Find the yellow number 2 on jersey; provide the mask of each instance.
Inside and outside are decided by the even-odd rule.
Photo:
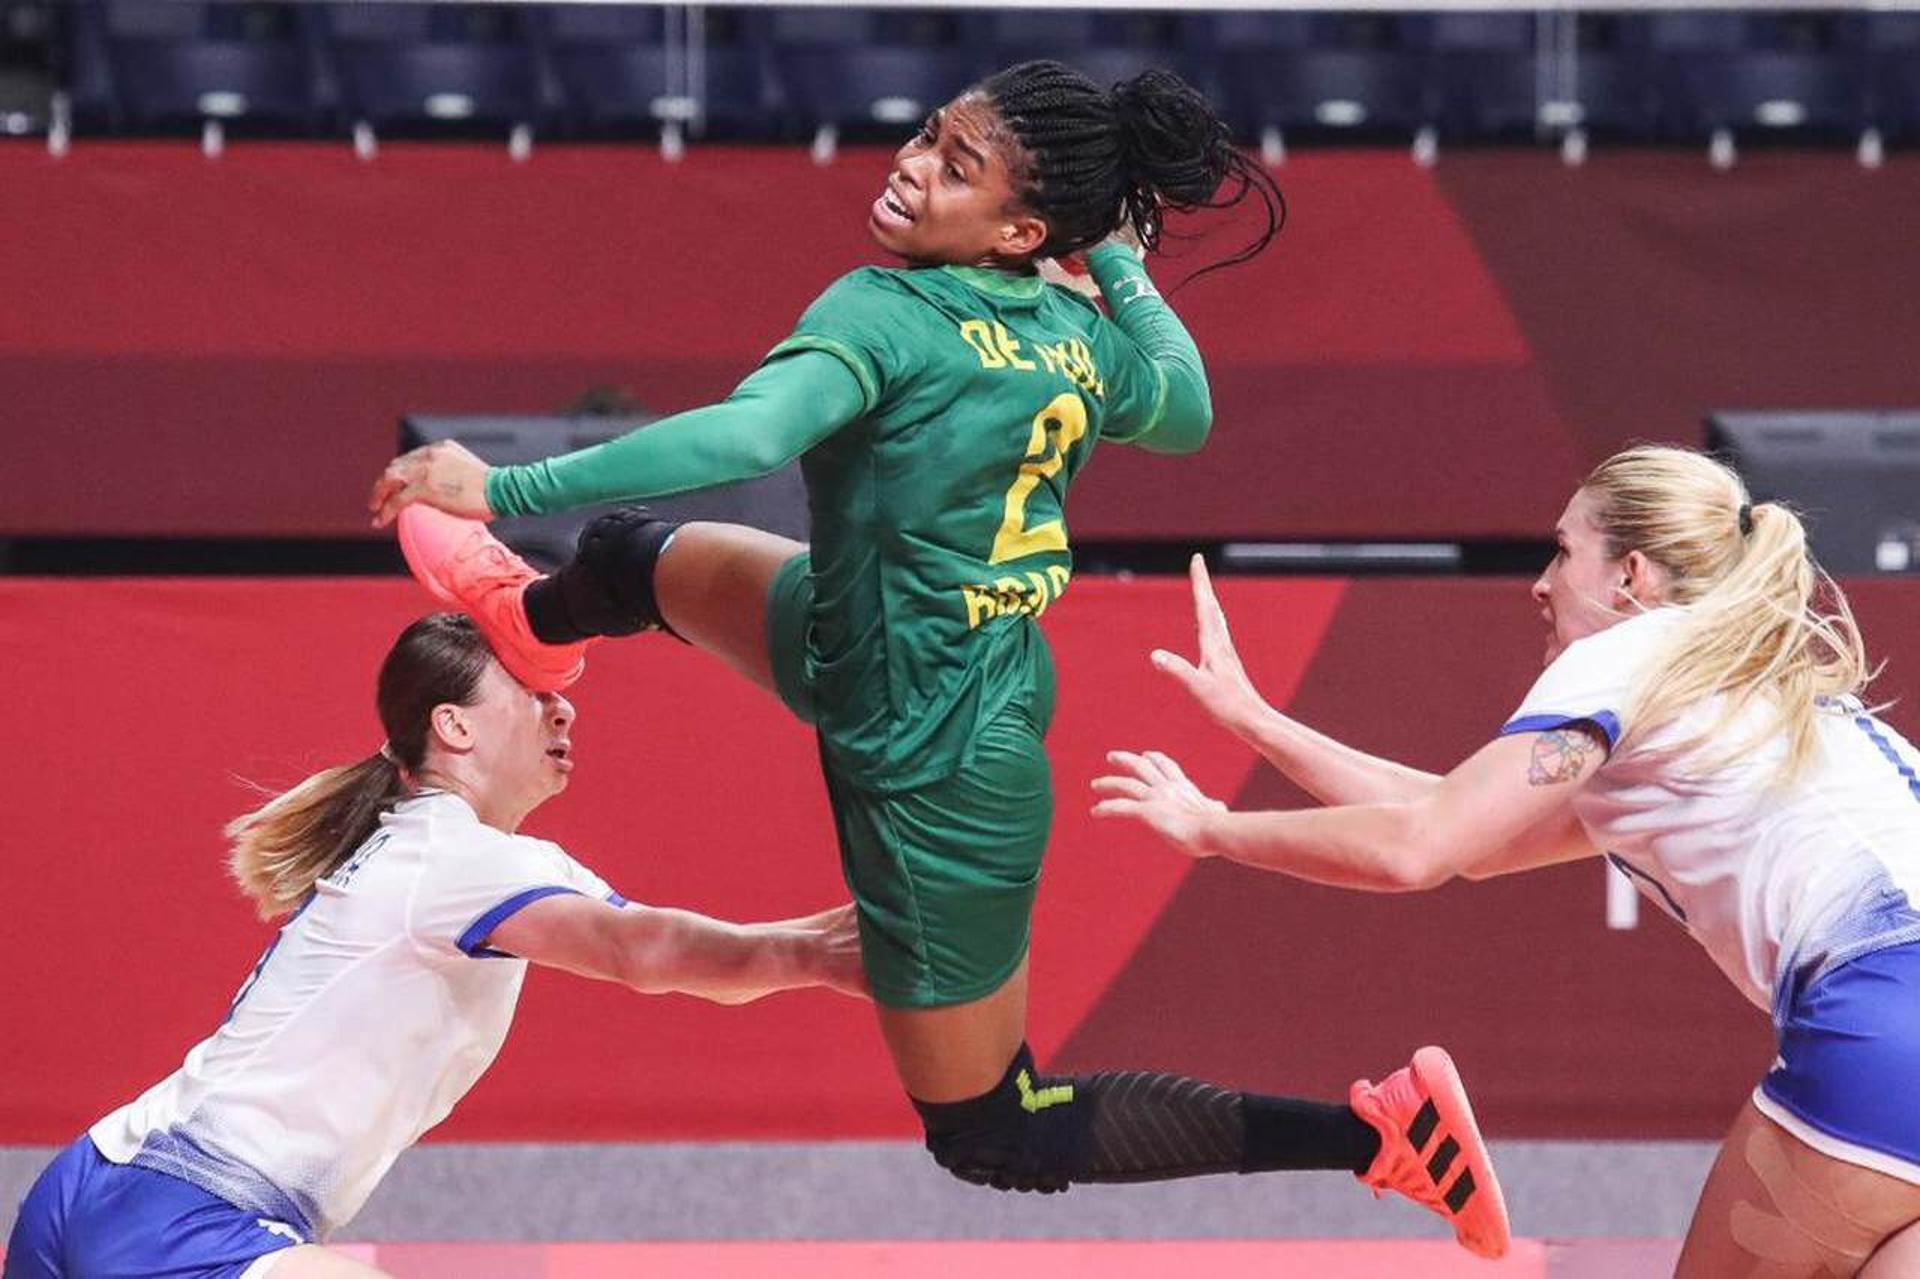
[[[1018,474],[1005,496],[1004,517],[993,544],[988,563],[997,564],[1049,550],[1064,550],[1068,544],[1065,529],[1061,519],[1050,520],[1029,528],[1025,523],[1027,502],[1039,483],[1056,475],[1064,466],[1068,450],[1087,433],[1087,411],[1084,401],[1074,392],[1064,392],[1056,397],[1033,418],[1030,441]]]

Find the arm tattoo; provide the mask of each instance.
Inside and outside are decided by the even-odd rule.
[[[1538,735],[1533,746],[1528,765],[1528,781],[1530,785],[1540,787],[1575,780],[1582,774],[1588,761],[1599,747],[1592,735],[1578,729],[1556,729]]]

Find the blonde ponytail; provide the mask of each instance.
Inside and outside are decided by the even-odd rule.
[[[1668,574],[1667,602],[1686,611],[1667,648],[1636,686],[1629,709],[1630,737],[1641,737],[1712,697],[1722,701],[1714,723],[1684,744],[1684,750],[1719,738],[1754,707],[1764,707],[1755,732],[1715,749],[1715,763],[1729,763],[1755,750],[1764,738],[1779,736],[1788,745],[1778,781],[1790,782],[1810,763],[1817,749],[1816,720],[1822,700],[1860,692],[1871,677],[1858,628],[1843,592],[1809,555],[1804,527],[1793,511],[1777,503],[1752,504],[1734,472],[1699,453],[1679,448],[1647,446],[1626,451],[1603,462],[1586,480],[1612,558],[1637,550]]]
[[[316,883],[361,845],[377,828],[380,814],[410,793],[399,765],[385,749],[355,763],[323,770],[225,825],[224,832],[231,842],[228,868],[244,893],[253,900],[262,919],[270,919],[296,908]]]

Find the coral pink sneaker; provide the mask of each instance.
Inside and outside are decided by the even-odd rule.
[[[527,687],[537,692],[557,692],[573,684],[584,671],[584,653],[592,639],[561,645],[549,645],[534,637],[523,604],[524,590],[542,575],[490,534],[485,522],[460,518],[416,502],[401,511],[397,520],[398,543],[414,576],[438,600],[462,609],[473,618],[504,668]]]
[[[1502,1193],[1453,1061],[1443,1049],[1431,1046],[1418,1049],[1410,1064],[1375,1085],[1360,1079],[1350,1089],[1350,1107],[1381,1134],[1381,1148],[1371,1167],[1359,1177],[1378,1194],[1393,1190],[1445,1217],[1453,1227],[1457,1241],[1469,1251],[1486,1258],[1499,1258],[1509,1250],[1510,1230]]]

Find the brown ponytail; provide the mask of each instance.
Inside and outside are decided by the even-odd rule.
[[[295,908],[320,881],[376,830],[381,815],[414,790],[408,778],[416,776],[424,760],[429,717],[435,705],[471,705],[492,655],[471,619],[459,614],[440,613],[421,618],[404,630],[382,663],[377,685],[377,709],[389,741],[381,750],[353,763],[323,770],[228,823],[223,831],[231,842],[228,867],[244,893],[253,899],[262,918],[270,919]]]

